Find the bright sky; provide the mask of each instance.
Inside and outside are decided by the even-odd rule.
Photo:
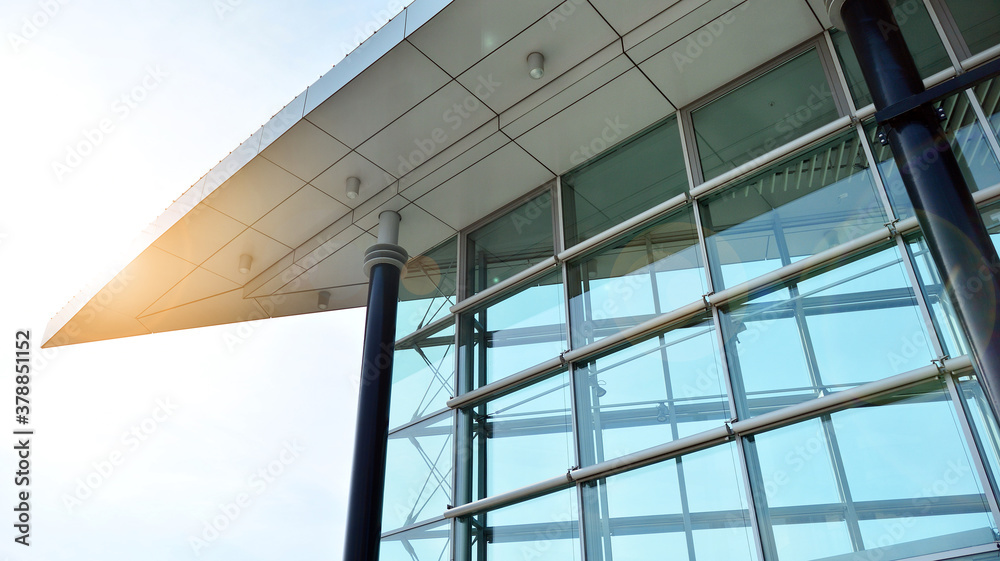
[[[0,6],[0,101],[5,131],[0,137],[0,259],[3,263],[0,359],[13,367],[15,329],[31,329],[35,358],[31,386],[30,548],[15,543],[14,375],[4,375],[0,413],[0,512],[0,561],[341,559],[364,312],[355,310],[155,335],[41,351],[46,322],[92,279],[102,276],[147,225],[196,180],[402,7],[398,0],[286,0],[196,0],[108,2],[89,0],[5,0]],[[94,148],[76,158],[67,151],[82,143]],[[121,99],[145,82],[142,100]],[[104,119],[107,133],[94,133]]]

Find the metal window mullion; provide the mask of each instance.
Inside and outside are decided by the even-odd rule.
[[[877,195],[881,201],[885,218],[891,220],[898,218],[898,217],[888,194],[888,190],[882,177],[878,161],[875,156],[864,129],[864,125],[859,121],[855,127],[856,132],[859,138],[861,148],[869,165],[868,172],[870,177],[875,183]]]
[[[565,228],[565,220],[563,208],[563,187],[560,174],[556,179],[552,187],[552,204],[550,205],[553,213],[553,221],[555,248],[555,255],[557,255],[566,249]]]
[[[944,376],[962,432],[967,444],[971,458],[981,483],[982,488],[989,504],[995,525],[1000,519],[1000,509],[993,485],[989,477],[988,472],[968,416],[968,411],[961,392],[953,374]],[[989,416],[990,412],[988,407],[982,411],[984,416]]]
[[[902,236],[896,239],[898,250],[901,256],[901,261],[903,265],[908,279],[913,289],[920,313],[926,327],[934,352],[937,357],[943,357],[947,354],[934,322],[931,308],[927,301],[906,244]]]
[[[754,499],[748,460],[745,447],[750,445],[746,437],[738,436],[734,442],[736,447],[740,466],[740,475],[743,481],[744,493],[747,503],[748,515],[752,531],[758,561],[765,561],[764,542],[760,520],[757,515],[757,505]],[[769,521],[766,526],[766,530],[770,535],[771,544],[773,541],[772,526]]]
[[[853,116],[857,114],[858,109],[851,94],[850,86],[843,68],[831,35],[829,30],[824,30],[823,35],[827,51],[830,53],[830,64],[837,79],[840,91],[844,94],[849,115]]]
[[[739,436],[737,442],[739,446],[739,453],[744,469],[746,492],[748,499],[748,510],[751,516],[751,522],[754,526],[756,543],[758,549],[759,561],[763,561],[778,557],[778,553],[774,533],[774,526],[771,520],[766,494],[766,486],[764,482],[757,448],[753,437]]]
[[[961,61],[967,59],[971,53],[946,4],[940,0],[923,0],[924,5],[952,64],[958,71],[962,71]]]
[[[835,473],[836,482],[839,494],[844,503],[846,521],[850,538],[856,552],[865,550],[859,517],[855,506],[839,444],[833,424],[831,413],[819,417],[822,429],[826,438],[826,442]]]
[[[964,90],[969,99],[969,104],[973,110],[978,120],[983,133],[986,138],[987,142],[991,148],[995,157],[995,161],[1000,162],[1000,144],[990,122],[976,96],[973,89]]]
[[[841,67],[839,61],[836,50],[828,31],[824,30],[821,37],[816,42],[816,50],[822,69],[830,87],[834,104],[840,116],[852,116],[855,112],[855,107]]]

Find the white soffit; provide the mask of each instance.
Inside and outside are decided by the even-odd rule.
[[[589,0],[599,10],[619,34],[624,35],[658,14],[679,3],[680,0]]]
[[[303,186],[305,182],[267,160],[262,158],[255,158],[229,179],[219,188],[206,198],[205,203],[214,209],[250,226]]]
[[[391,122],[447,83],[449,78],[441,69],[409,43],[402,42],[345,86],[307,115],[308,120],[351,148],[355,148]]]
[[[140,317],[160,312],[172,308],[228,292],[239,288],[238,284],[205,269],[199,267],[179,282],[152,305],[142,312]]]
[[[684,106],[720,87],[822,31],[810,8],[803,0],[749,0],[720,16],[638,65],[673,104]]]
[[[331,292],[329,310],[364,305],[367,290],[361,269],[361,254],[373,241],[380,211],[390,209],[402,213],[401,238],[411,255],[417,255],[589,157],[579,148],[609,147],[690,102],[821,31],[827,22],[813,13],[818,0],[417,0],[257,130],[170,206],[145,232],[132,256],[70,302],[48,325],[46,347],[261,318],[316,312],[319,290]],[[676,60],[696,33],[720,27],[725,28],[691,63],[678,69]],[[540,81],[528,78],[525,57],[534,50],[546,56],[546,74]],[[346,198],[346,179],[361,178],[360,197]],[[240,256],[252,255],[250,273],[239,273]]]
[[[306,120],[301,120],[288,130],[261,152],[262,156],[305,182],[311,181],[335,162],[348,154],[349,150],[345,145]]]
[[[482,218],[509,202],[556,177],[516,144],[510,143],[499,150],[468,168],[462,173],[432,190],[415,201],[419,207],[435,209],[435,216],[457,231]],[[496,189],[497,178],[503,178],[502,183],[507,189]]]
[[[620,40],[618,36],[589,3],[571,3],[572,9],[569,15],[556,18],[548,16],[540,20],[459,76],[457,80],[494,111],[501,112],[509,108],[548,82],[568,71],[611,43]],[[536,81],[528,76],[527,56],[534,51],[544,55],[544,76]],[[560,8],[554,12],[560,14]]]
[[[254,224],[254,229],[291,248],[295,248],[317,234],[323,225],[331,224],[349,211],[348,207],[321,191],[309,185],[305,185]]]
[[[456,82],[450,82],[374,136],[357,149],[360,154],[396,176],[402,176],[407,170],[417,166],[496,116],[492,111],[481,103],[468,91]]]
[[[674,108],[638,70],[633,68],[516,139],[519,144],[557,174],[564,173],[674,112]]]
[[[439,14],[408,37],[409,41],[428,56],[453,77],[457,76],[531,25],[561,5],[565,4],[567,10],[581,2],[577,0],[562,2],[554,0],[459,0],[452,3]]]
[[[382,192],[391,184],[395,182],[395,178],[384,170],[356,152],[351,152],[312,181],[310,184],[351,209],[356,208],[366,201]],[[350,176],[360,179],[360,186],[358,196],[353,199],[347,198],[347,180]]]

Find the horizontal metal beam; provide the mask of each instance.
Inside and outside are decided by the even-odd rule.
[[[525,500],[557,490],[573,486],[573,480],[568,474],[542,481],[531,485],[496,495],[470,503],[448,509],[443,515],[447,518],[454,518],[466,516],[493,509]]]
[[[984,62],[989,61],[1000,56],[1000,45],[996,45],[968,58],[960,63],[965,70],[973,68]]]
[[[852,118],[848,116],[844,116],[778,148],[766,153],[723,174],[701,184],[691,190],[691,197],[700,198],[743,176],[758,171],[763,167],[810,145],[820,141],[833,134],[847,129],[853,125]]]
[[[459,314],[483,304],[516,286],[542,276],[558,264],[557,258],[553,256],[472,296],[459,302],[450,308],[451,314]],[[464,274],[460,270],[459,274]]]
[[[928,105],[957,93],[973,87],[1000,74],[1000,58],[984,64],[905,99],[876,112],[875,117],[878,124],[885,124],[917,109]]]
[[[582,255],[648,222],[652,222],[681,207],[691,199],[690,195],[685,192],[657,205],[594,236],[559,253],[557,258],[561,263]]]
[[[925,88],[930,88],[956,76],[957,72],[954,67],[949,67],[923,80]],[[876,114],[876,110],[873,102],[866,106],[858,109],[855,116],[858,121],[862,121]]]
[[[953,359],[949,359],[904,373],[833,393],[751,418],[716,427],[703,432],[600,463],[572,470],[565,475],[449,509],[443,516],[450,518],[470,515],[508,505],[566,487],[572,483],[606,477],[643,466],[681,456],[729,441],[739,436],[748,436],[768,431],[823,414],[848,409],[867,400],[895,392],[930,380],[947,373],[961,373],[972,369],[971,357],[963,356]]]
[[[449,400],[446,405],[451,408],[461,408],[500,394],[504,392],[564,367],[565,363],[561,356],[549,360],[517,373],[513,374],[495,382],[488,384]]]
[[[432,335],[450,326],[454,325],[455,320],[453,316],[449,315],[439,319],[397,340],[395,343],[396,349],[405,348],[410,348],[414,346],[414,343],[430,335]]]

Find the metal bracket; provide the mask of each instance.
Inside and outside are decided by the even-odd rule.
[[[731,421],[725,423],[725,426],[730,438],[734,440],[735,440],[737,436],[731,425]]]
[[[899,232],[895,225],[899,222],[898,218],[886,223],[885,222],[883,226],[889,230],[890,235],[890,239],[894,239],[899,236]]]
[[[712,303],[711,302],[710,297],[715,294],[715,291],[704,294],[702,297],[703,302],[707,311],[711,311],[712,307]]]
[[[936,366],[939,374],[939,376],[945,376],[949,373],[945,366],[945,361],[951,359],[948,355],[944,355],[936,359],[932,359],[932,364]]]
[[[880,144],[884,146],[888,146],[889,142],[887,137],[887,133],[886,131],[887,125],[883,125],[878,128],[877,132],[876,137]]]

